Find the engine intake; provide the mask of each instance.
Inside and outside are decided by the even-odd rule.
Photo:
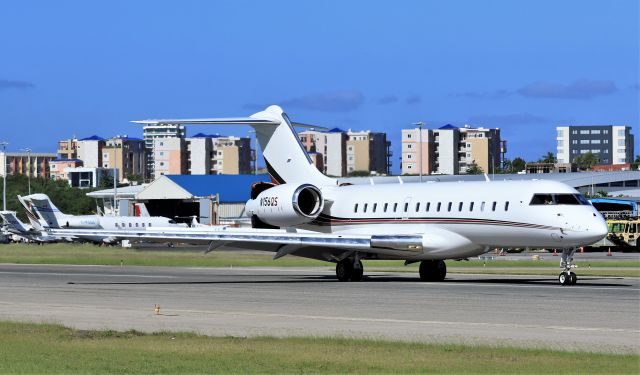
[[[324,201],[320,189],[313,185],[309,184],[283,184],[269,187],[260,192],[255,198],[248,201],[246,205],[246,211],[247,215],[253,218],[255,216],[261,222],[272,226],[283,227],[299,225],[310,222],[319,216],[324,206]]]

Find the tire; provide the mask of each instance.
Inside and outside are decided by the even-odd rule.
[[[569,278],[569,285],[576,285],[577,283],[577,275],[574,273],[570,273]]]
[[[343,261],[338,262],[336,266],[336,275],[339,281],[344,282],[351,280],[351,279],[353,272],[353,265],[351,262],[343,260]]]
[[[358,281],[362,281],[363,277],[363,273],[364,271],[363,267],[362,262],[358,261],[359,265],[359,267],[354,267],[352,273],[351,277],[351,281],[358,282]]]
[[[427,261],[421,261],[419,269],[419,273],[421,281],[426,281],[430,282],[443,281],[446,276],[446,263],[442,260],[429,260]]]
[[[561,272],[559,275],[558,280],[560,284],[564,286],[568,284],[569,280],[569,279],[568,275],[564,272]]]

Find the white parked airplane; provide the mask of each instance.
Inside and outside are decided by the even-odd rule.
[[[6,231],[30,241],[39,242],[54,242],[59,240],[58,237],[50,235],[23,222],[17,217],[15,211],[0,211],[0,216],[3,220],[6,226]]]
[[[134,121],[143,124],[246,124],[254,127],[269,172],[275,182],[254,184],[246,209],[255,229],[233,228],[198,228],[133,231],[100,233],[138,239],[158,239],[188,242],[208,242],[211,249],[222,247],[256,249],[276,252],[275,259],[288,254],[336,262],[336,275],[340,281],[359,281],[363,275],[362,259],[402,259],[407,263],[420,262],[420,279],[428,281],[444,280],[446,273],[445,259],[462,259],[482,254],[494,248],[562,248],[561,274],[558,279],[562,285],[575,285],[577,278],[571,265],[576,248],[598,241],[607,234],[607,227],[603,218],[578,191],[562,183],[547,181],[508,181],[409,183],[370,185],[341,184],[318,171],[305,151],[293,127],[309,125],[292,123],[280,107],[272,105],[265,110],[244,118],[225,118]]]
[[[164,217],[140,216],[110,216],[88,215],[70,215],[62,213],[53,203],[46,194],[37,193],[25,196],[18,196],[18,199],[25,209],[29,218],[35,226],[34,222],[39,222],[42,227],[47,228],[99,229],[108,231],[117,230],[129,230],[140,229],[150,227],[178,227],[183,228],[187,225],[177,224],[174,220]],[[110,243],[119,240],[118,236],[104,235],[87,235],[77,234],[78,238],[95,242],[101,242]]]

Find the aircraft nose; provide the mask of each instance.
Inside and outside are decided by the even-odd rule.
[[[597,222],[594,226],[594,235],[598,237],[600,239],[604,238],[608,233],[608,226],[606,222],[603,218],[599,217],[601,218],[597,218]]]

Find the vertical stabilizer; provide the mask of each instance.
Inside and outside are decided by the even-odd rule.
[[[30,212],[46,223],[46,226],[56,228],[61,227],[67,215],[60,212],[58,208],[54,205],[46,194],[38,193],[22,197],[18,196],[19,201],[23,204],[31,221]]]

